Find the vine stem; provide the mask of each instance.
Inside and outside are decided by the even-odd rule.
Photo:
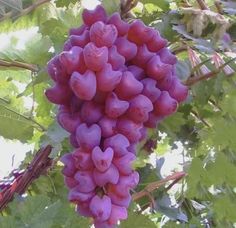
[[[186,173],[182,171],[181,172],[177,172],[171,175],[170,175],[163,179],[159,181],[153,182],[147,185],[144,189],[139,192],[134,193],[132,196],[133,201],[136,201],[146,196],[149,196],[149,192],[150,193],[154,191],[160,187],[164,185],[168,182],[172,180],[176,183],[180,180],[187,175],[186,174]],[[167,191],[169,187],[170,189],[170,184],[167,188]],[[176,181],[177,179],[178,181]]]
[[[53,161],[49,156],[52,150],[52,146],[49,145],[39,150],[32,161],[21,175],[16,178],[12,185],[3,189],[0,193],[0,211],[2,211],[8,204],[10,202],[13,200],[15,193],[17,193],[21,195],[25,192],[31,183],[41,175],[47,173],[48,169],[52,166],[52,161]]]
[[[38,70],[38,69],[37,65],[27,63],[16,61],[11,61],[11,62],[4,60],[0,59],[0,66],[7,67],[15,67],[29,70],[35,72],[39,71]]]

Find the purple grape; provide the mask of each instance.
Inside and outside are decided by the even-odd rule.
[[[183,102],[187,98],[188,94],[188,90],[187,86],[183,85],[177,78],[174,78],[172,81],[169,91],[170,96],[179,102]]]
[[[139,81],[145,78],[145,74],[143,69],[135,65],[132,65],[128,66],[128,71],[132,73],[137,80]]]
[[[129,41],[124,37],[120,37],[116,40],[115,44],[117,48],[117,50],[121,55],[125,57],[126,61],[128,61],[134,58],[137,53],[137,46],[133,43]]]
[[[106,64],[101,71],[97,73],[97,80],[98,88],[100,91],[107,92],[114,90],[117,85],[120,82],[122,74],[120,71],[113,71],[112,68],[111,64]]]
[[[103,172],[105,172],[111,165],[114,154],[114,152],[112,148],[108,147],[104,152],[98,146],[94,148],[92,152],[92,159],[94,164],[98,171]]]
[[[69,102],[72,96],[72,93],[68,85],[63,85],[56,83],[53,87],[46,90],[45,94],[48,100],[55,104],[62,105],[67,105]]]
[[[119,156],[118,157],[126,154],[127,152],[128,154],[127,146],[128,148],[130,144],[129,141],[124,135],[120,134],[117,134],[113,136],[105,139],[104,144],[104,148],[106,148],[110,147],[114,150],[115,156]]]
[[[123,156],[119,158],[114,159],[113,164],[114,162],[114,164],[118,169],[120,173],[124,175],[128,175],[128,174],[132,173],[133,168],[132,167],[132,163],[136,158],[136,156],[132,153],[129,152],[127,153]]]
[[[105,221],[110,217],[112,205],[111,203],[111,199],[108,196],[104,195],[104,196],[100,198],[101,197],[97,196],[98,195],[94,196],[90,203],[89,207],[93,215],[97,221]]]
[[[78,125],[80,125],[81,121],[81,119],[78,113],[72,114],[69,111],[65,106],[61,107],[57,115],[57,120],[61,127],[68,131],[68,132],[73,133],[75,132]]]
[[[93,25],[95,22],[100,21],[105,22],[107,17],[106,13],[103,7],[99,5],[93,10],[89,10],[85,9],[84,10],[82,14],[82,17],[85,24],[89,26]]]
[[[61,157],[61,161],[64,165],[64,167],[62,171],[63,174],[68,177],[72,177],[75,173],[76,171],[75,162],[73,157],[72,154],[65,154]]]
[[[74,177],[74,178],[77,182],[76,189],[80,192],[84,193],[88,193],[92,191],[96,188],[96,185],[93,179],[93,176],[91,171],[77,171]]]
[[[150,99],[152,101],[150,102],[155,102],[158,98],[160,96],[161,92],[156,86],[157,82],[153,79],[149,78],[146,78],[141,81],[144,87],[142,93],[144,95]]]
[[[90,42],[85,46],[83,51],[84,59],[86,65],[90,70],[95,71],[100,71],[108,61],[108,48],[106,47],[96,47],[94,43]]]
[[[59,56],[59,60],[62,65],[66,70],[69,75],[73,73],[74,71],[78,71],[82,69],[81,68],[79,69],[81,61],[81,58],[83,58],[83,49],[79,47],[75,46],[71,48],[70,51],[66,51],[62,52]]]
[[[160,35],[158,31],[157,30],[155,34],[150,41],[146,43],[147,47],[148,47],[149,51],[156,52],[157,52],[163,48],[167,45],[167,40],[163,39]]]
[[[148,115],[153,109],[153,105],[150,99],[147,97],[141,94],[139,95],[130,100],[130,104],[129,108],[127,112],[127,116],[134,121],[140,123],[142,123],[148,120]]]
[[[73,73],[70,80],[70,86],[75,95],[79,98],[85,100],[90,100],[95,96],[96,92],[96,86],[97,88],[96,81],[96,76],[93,71],[87,70],[84,75],[77,72],[73,72]]]
[[[73,156],[75,160],[75,167],[80,170],[91,170],[94,166],[92,160],[91,154],[84,151],[80,148],[79,148],[74,151],[73,152]]]
[[[150,41],[154,35],[151,28],[144,25],[144,23],[140,20],[135,20],[130,26],[128,33],[128,39],[133,42],[137,44],[137,45],[141,45]]]
[[[95,194],[94,192],[84,193],[79,191],[80,187],[77,187],[77,186],[73,188],[69,191],[68,198],[68,200],[71,202],[76,203],[89,201]]]
[[[125,73],[124,71],[120,82],[117,86],[115,90],[115,91],[119,98],[124,99],[128,99],[136,95],[137,95],[142,92],[143,88],[143,87],[142,83],[137,80],[131,72],[127,71]]]
[[[127,33],[129,29],[129,24],[122,20],[119,13],[116,13],[112,14],[110,18],[108,20],[108,24],[111,24],[115,25],[118,32],[119,37],[120,36],[124,36],[123,35],[127,34]]]
[[[117,97],[115,93],[111,93],[107,98],[106,100],[105,109],[105,113],[106,113],[108,117],[116,119],[114,118],[116,118],[120,116],[126,112],[129,107],[129,102],[122,100],[121,100]]]
[[[94,124],[88,127],[86,124],[82,124],[78,126],[76,130],[76,137],[79,145],[86,151],[91,151],[95,146],[99,146],[101,138],[101,128],[96,124]]]
[[[69,38],[71,45],[76,46],[78,46],[82,48],[90,42],[89,30],[85,30],[81,35],[71,35]]]
[[[97,186],[102,187],[109,183],[116,184],[118,184],[117,183],[119,179],[119,172],[117,168],[112,163],[109,168],[104,172],[100,172],[98,169],[94,169],[93,173],[93,177],[95,181],[96,185],[99,185]]]
[[[142,128],[142,124],[141,123],[137,123],[127,118],[123,118],[119,120],[118,120],[117,124],[117,128],[119,132],[127,137],[131,144],[132,143],[136,143],[141,139],[141,135],[140,130]]]
[[[87,102],[84,102],[81,108],[81,118],[85,123],[90,124],[96,123],[102,118],[103,114],[103,108],[102,106],[95,103],[91,101]]]
[[[101,133],[102,137],[106,137],[105,138],[113,136],[116,132],[116,119],[113,119],[106,116],[105,116],[99,121],[99,125],[101,129]]]
[[[163,91],[160,96],[154,104],[154,111],[156,115],[162,116],[166,116],[172,114],[176,111],[178,105],[177,101],[172,98],[167,91]]]
[[[170,64],[166,64],[162,62],[161,61],[159,56],[157,55],[155,55],[148,61],[147,66],[147,75],[156,80],[159,80],[166,76],[167,74],[171,74],[172,70],[172,66]]]
[[[108,58],[108,62],[112,65],[113,70],[118,70],[122,68],[124,66],[125,62],[125,58],[121,55],[118,52],[116,46],[113,46],[109,48]]]
[[[90,31],[90,40],[98,47],[104,47],[102,46],[110,47],[112,46],[116,39],[118,34],[117,30],[115,26],[111,24],[109,25],[107,25],[100,21],[98,21],[91,26]]]
[[[114,204],[112,204],[111,213],[111,214],[108,221],[110,222],[108,223],[113,225],[117,224],[118,220],[123,220],[127,219],[128,215],[127,210],[125,207],[121,207]]]

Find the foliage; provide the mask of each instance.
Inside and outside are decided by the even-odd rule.
[[[122,223],[119,227],[202,227],[234,227],[236,223],[236,174],[236,105],[235,74],[236,68],[235,53],[236,49],[235,40],[236,14],[234,1],[206,1],[209,9],[202,11],[197,1],[167,0],[156,1],[152,0],[141,0],[131,11],[131,16],[139,18],[147,24],[159,30],[161,34],[169,41],[169,47],[178,57],[178,63],[176,69],[179,77],[186,82],[189,78],[193,79],[189,96],[187,101],[179,107],[178,112],[160,124],[156,130],[150,133],[151,140],[158,140],[157,147],[147,153],[140,148],[138,161],[135,165],[141,175],[141,182],[136,191],[140,191],[148,184],[164,178],[161,174],[166,162],[165,153],[176,150],[176,142],[180,141],[184,151],[181,155],[183,161],[182,168],[188,175],[176,191],[160,187],[150,195],[155,204],[149,207],[150,197],[146,197],[134,203],[130,211],[128,220]],[[6,44],[0,47],[0,135],[7,139],[16,139],[24,143],[35,143],[35,151],[43,145],[50,144],[54,146],[52,157],[56,159],[62,154],[71,150],[67,140],[68,135],[59,127],[55,123],[55,108],[45,99],[44,91],[51,83],[45,70],[45,66],[50,57],[62,50],[62,44],[66,40],[69,28],[81,25],[81,3],[77,1],[56,0],[55,2],[46,1],[42,4],[36,5],[43,1],[21,0],[17,1],[1,1],[0,6],[1,20],[0,24],[1,36],[8,34],[9,39]],[[0,216],[0,227],[42,227],[46,228],[71,227],[89,227],[90,221],[78,216],[66,200],[66,193],[61,174],[61,163],[57,162],[51,171],[45,176],[40,177],[30,188],[25,196],[18,196]],[[34,29],[36,25],[38,29],[32,31],[32,36],[19,48],[21,38],[16,31]],[[104,1],[103,4],[109,12],[119,11],[119,1],[115,0]],[[156,157],[157,167],[149,164],[147,156]],[[215,72],[208,80],[202,76],[210,72]],[[25,106],[25,98],[30,99],[30,106]],[[35,6],[27,14],[25,10],[31,6]],[[33,154],[29,154],[23,166]],[[10,63],[8,67],[1,62]],[[30,71],[29,66],[36,70]],[[19,84],[23,89],[19,91]],[[220,68],[223,63],[224,67]]]

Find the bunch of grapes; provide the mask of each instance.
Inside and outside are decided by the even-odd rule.
[[[94,218],[95,227],[114,227],[118,221],[127,218],[127,209],[131,200],[130,190],[136,187],[139,181],[139,174],[133,170],[132,165],[136,157],[136,145],[146,137],[146,128],[156,128],[158,123],[167,116],[175,112],[179,103],[185,100],[188,90],[177,78],[175,72],[176,57],[166,48],[167,41],[161,37],[157,31],[144,25],[140,20],[136,20],[129,24],[122,20],[117,12],[108,17],[102,6],[97,6],[93,11],[84,10],[82,16],[84,23],[81,27],[70,30],[68,39],[65,43],[63,51],[48,62],[48,72],[55,83],[54,87],[50,88],[46,91],[46,96],[52,103],[60,105],[57,117],[59,124],[70,133],[70,141],[75,150],[63,156],[65,184],[69,189],[69,201],[75,203],[79,214]]]

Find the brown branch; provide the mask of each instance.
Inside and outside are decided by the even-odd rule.
[[[146,193],[150,193],[154,191],[160,187],[164,185],[171,180],[175,180],[178,179],[178,181],[187,175],[186,174],[186,173],[182,171],[181,172],[177,172],[171,175],[166,177],[166,178],[159,181],[154,182],[147,185],[144,189],[139,192],[133,194],[132,197],[133,201],[136,201],[144,197],[149,195]]]
[[[38,71],[38,69],[37,65],[26,63],[17,61],[13,61],[9,62],[10,61],[2,60],[0,58],[0,67],[13,67],[25,69],[30,70],[34,72]]]
[[[209,10],[209,8],[205,2],[204,0],[197,0],[197,2],[201,10]]]
[[[13,19],[17,19],[17,18],[25,15],[31,12],[43,4],[44,4],[51,1],[52,0],[38,0],[33,3],[33,4],[26,8],[20,11],[20,13],[15,16],[13,15],[13,11],[9,12],[2,17],[1,16],[0,21],[2,21],[9,18],[13,17]]]
[[[49,145],[44,148],[40,149],[36,154],[34,158],[25,171],[16,178],[12,185],[3,189],[0,193],[0,211],[2,211],[8,204],[8,203],[12,201],[14,197],[14,194],[17,193],[21,195],[25,192],[31,183],[41,175],[46,173],[49,168],[51,167],[53,159],[49,158],[49,154],[51,153],[52,147]]]
[[[194,117],[200,121],[205,125],[208,127],[211,127],[209,123],[201,117],[200,117],[198,113],[192,110],[191,113]]]

